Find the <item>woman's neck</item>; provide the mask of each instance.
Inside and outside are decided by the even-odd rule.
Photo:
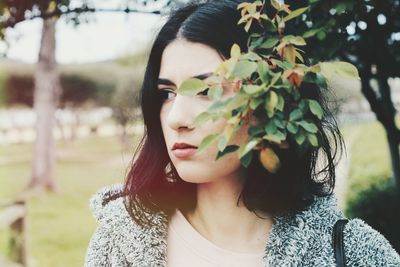
[[[232,251],[244,253],[259,253],[264,250],[273,222],[271,218],[264,215],[262,219],[246,208],[240,200],[239,205],[236,204],[243,185],[238,180],[231,177],[228,179],[217,179],[218,182],[197,184],[197,204],[194,210],[185,215],[188,220],[196,230],[206,238],[218,246]]]

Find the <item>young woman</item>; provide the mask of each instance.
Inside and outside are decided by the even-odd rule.
[[[191,125],[195,117],[209,108],[212,103],[205,90],[194,97],[179,94],[175,91],[183,81],[192,77],[206,80],[225,59],[229,58],[230,50],[235,42],[246,52],[248,35],[241,25],[236,25],[241,16],[236,6],[242,1],[231,1],[223,0],[187,5],[172,13],[156,38],[151,51],[142,88],[142,109],[145,127],[145,134],[124,185],[115,185],[101,190],[91,199],[91,207],[99,225],[90,242],[84,266],[167,266],[172,267],[203,266],[334,266],[338,263],[335,259],[332,241],[333,224],[345,216],[337,207],[335,197],[332,193],[335,182],[335,162],[344,142],[337,126],[326,105],[324,96],[318,87],[300,87],[299,91],[318,101],[324,109],[324,117],[318,126],[323,138],[322,147],[317,151],[311,151],[300,157],[292,147],[280,151],[281,167],[277,173],[269,173],[255,157],[247,169],[242,166],[235,152],[215,161],[217,150],[216,144],[202,153],[196,153],[201,140],[210,133],[221,132],[227,124],[226,120],[210,121],[195,127]],[[343,233],[346,266],[400,266],[400,257],[383,236],[359,219],[352,219],[345,225]],[[234,95],[237,89],[236,84],[223,83],[223,99]],[[235,137],[232,144],[243,144],[249,136],[244,127]],[[322,155],[327,165],[318,173],[316,163]]]

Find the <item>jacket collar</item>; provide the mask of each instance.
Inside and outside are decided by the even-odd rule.
[[[123,240],[119,244],[115,244],[115,249],[125,257],[128,266],[141,266],[145,263],[149,263],[152,266],[158,266],[167,267],[167,246],[166,241],[167,237],[168,219],[164,213],[149,214],[150,218],[159,227],[144,228],[134,223],[126,209],[122,197],[113,200],[106,204],[103,204],[103,200],[108,196],[122,191],[122,185],[115,185],[101,190],[92,197],[90,206],[93,213],[99,222],[105,222],[106,227],[112,227],[115,236],[115,240]],[[327,227],[331,227],[338,218],[343,217],[343,213],[337,208],[337,198],[333,195],[325,197],[316,197],[313,203],[303,211],[274,217],[275,222],[272,227],[269,238],[265,247],[264,260],[264,266],[298,266],[302,264],[298,261],[308,252],[309,239],[319,231],[327,232]]]

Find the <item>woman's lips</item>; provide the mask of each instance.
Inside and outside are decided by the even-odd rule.
[[[172,150],[172,152],[176,158],[187,158],[192,156],[196,153],[197,149],[198,148],[188,147],[187,148],[183,148],[177,149]]]

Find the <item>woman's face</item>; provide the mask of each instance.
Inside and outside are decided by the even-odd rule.
[[[176,90],[184,80],[193,77],[204,79],[213,73],[223,61],[217,51],[210,47],[200,43],[196,43],[181,39],[176,39],[167,46],[162,55],[158,86],[165,100],[162,105],[160,115],[161,124],[169,156],[180,177],[187,182],[200,183],[212,182],[218,179],[240,179],[242,168],[237,153],[231,153],[215,161],[218,150],[216,142],[201,153],[197,153],[197,149],[203,138],[212,133],[222,133],[227,121],[221,119],[215,122],[209,121],[197,127],[189,128],[197,115],[207,110],[212,103],[206,93],[201,93],[194,97],[176,94]],[[247,131],[243,128],[231,143],[240,145],[247,140]],[[225,85],[223,98],[228,98],[234,96],[234,89],[232,85]],[[183,144],[188,144],[193,148],[186,148]]]

